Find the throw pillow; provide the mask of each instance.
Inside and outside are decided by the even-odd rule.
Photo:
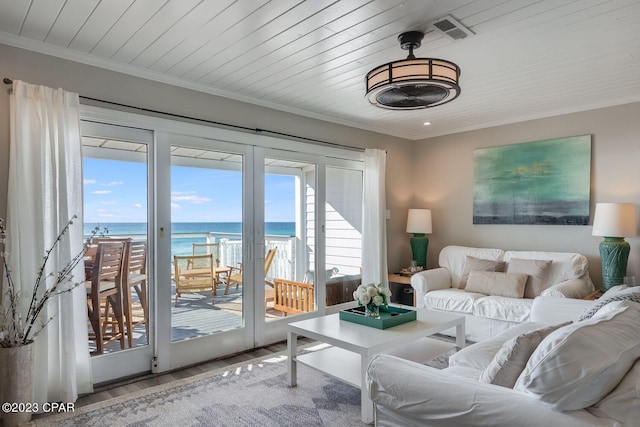
[[[511,258],[507,265],[507,273],[513,273],[526,274],[528,277],[524,293],[524,297],[533,299],[548,287],[548,283],[547,279],[549,274],[549,270],[552,262],[551,260],[525,259]]]
[[[498,271],[503,272],[505,263],[501,261],[490,260],[478,258],[470,256],[466,256],[464,265],[463,272],[459,285],[459,289],[465,289],[467,282],[470,271]]]
[[[514,389],[534,396],[557,411],[577,410],[591,406],[610,393],[625,375],[640,355],[640,330],[637,326],[637,320],[640,316],[640,304],[630,301],[612,302],[616,307],[612,310],[601,311],[590,319],[573,323],[557,330],[546,337],[531,356],[524,370],[518,379]]]
[[[579,318],[578,321],[587,320],[594,316],[601,308],[614,301],[632,301],[640,303],[640,288],[632,287],[609,294],[608,290],[603,296],[596,301],[592,307],[584,311]]]
[[[469,292],[484,293],[482,294],[508,297],[513,298],[523,298],[527,277],[525,274],[518,274],[484,271],[470,271],[467,283],[465,290]]]
[[[558,329],[571,323],[567,322],[561,324],[537,329],[521,334],[508,340],[504,344],[496,354],[493,360],[483,371],[478,381],[499,385],[510,388],[513,388],[518,378],[524,369],[531,355],[546,336]]]

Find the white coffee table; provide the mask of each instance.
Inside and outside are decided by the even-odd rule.
[[[465,317],[448,313],[424,309],[417,309],[417,320],[384,330],[382,330],[338,319],[340,314],[333,314],[291,323],[287,326],[288,338],[288,365],[289,385],[293,387],[297,385],[297,363],[301,363],[321,371],[361,389],[361,417],[364,422],[371,424],[374,420],[373,404],[366,391],[366,370],[370,361],[379,353],[388,353],[418,361],[425,361],[445,352],[454,345],[426,337],[456,327],[456,345],[461,348],[465,346]],[[333,345],[332,347],[302,355],[297,355],[297,338],[300,335]]]

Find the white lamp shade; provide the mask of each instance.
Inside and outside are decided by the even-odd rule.
[[[597,203],[594,216],[592,235],[604,237],[621,237],[636,236],[637,232],[635,209],[635,205],[628,203]]]
[[[432,222],[431,211],[428,209],[409,209],[406,232],[409,233],[417,233],[428,234],[432,233]]]

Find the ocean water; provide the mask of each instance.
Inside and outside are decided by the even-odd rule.
[[[236,234],[239,240],[242,232],[242,223],[238,222],[212,222],[208,223],[172,223],[172,230],[171,249],[172,255],[188,255],[192,253],[192,243],[206,243],[206,237],[181,237],[180,234],[196,234],[214,232],[229,234]],[[143,238],[146,234],[147,223],[84,223],[84,232],[85,236],[90,236],[93,230],[97,228],[101,232],[105,232],[105,236],[131,236]],[[295,222],[267,222],[265,225],[265,232],[267,235],[290,236],[295,236]]]

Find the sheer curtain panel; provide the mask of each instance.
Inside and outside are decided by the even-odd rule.
[[[386,219],[385,212],[386,208],[385,187],[386,151],[378,149],[365,149],[365,158],[364,187],[363,240],[363,263],[362,284],[381,283],[388,288],[386,228]]]
[[[82,250],[83,236],[82,221],[82,163],[79,121],[79,94],[14,81],[10,104],[10,154],[7,216],[9,264],[16,284],[21,292],[20,304],[28,305],[32,294],[36,277],[45,253],[52,245],[61,230],[74,215],[78,217],[48,263],[49,269],[44,274],[55,274]],[[39,321],[50,323],[36,336],[34,358],[34,401],[41,404],[45,402],[74,402],[79,394],[92,391],[87,331],[86,297],[84,286],[80,286],[51,300]],[[84,282],[83,266],[81,262],[73,273],[73,281]],[[52,282],[55,278],[49,277],[47,282]]]

